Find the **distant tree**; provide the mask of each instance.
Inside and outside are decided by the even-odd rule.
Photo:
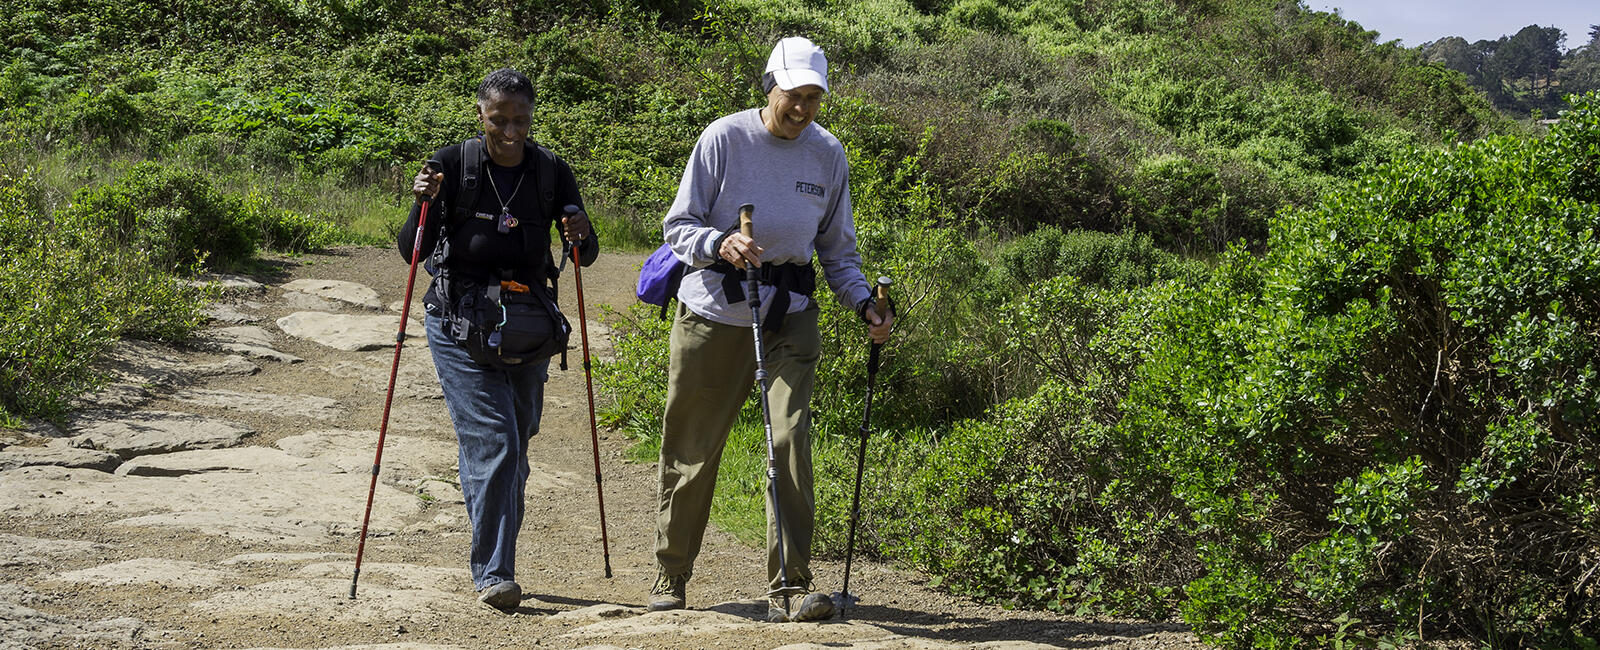
[[[1562,62],[1562,45],[1565,39],[1564,31],[1556,27],[1544,27],[1529,25],[1507,40],[1495,50],[1493,57],[1485,64],[1487,81],[1489,76],[1515,88],[1523,85],[1534,95],[1541,98],[1548,90],[1555,72]]]
[[[1564,57],[1556,78],[1560,86],[1560,95],[1564,95],[1600,89],[1600,25],[1592,25],[1589,32],[1590,40],[1584,45],[1573,49]]]
[[[1449,69],[1464,74],[1472,84],[1479,87],[1483,86],[1481,67],[1485,56],[1483,50],[1469,44],[1464,38],[1452,35],[1424,45],[1421,52],[1426,60],[1431,63],[1438,63]]]

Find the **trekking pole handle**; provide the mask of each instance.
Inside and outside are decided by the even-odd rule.
[[[581,212],[581,208],[573,204],[568,204],[563,207],[563,219],[569,218]],[[574,247],[578,245],[578,241],[566,240],[568,245]],[[565,240],[565,235],[563,232],[563,237]]]
[[[434,173],[442,173],[443,169],[443,163],[436,159],[430,158],[425,161],[423,167],[423,173],[430,176]],[[432,202],[437,200],[437,193],[430,195],[425,195],[422,200],[424,202]]]
[[[874,298],[873,309],[880,319],[887,318],[891,311],[891,303],[888,291],[893,281],[886,276],[880,276],[874,289]],[[870,346],[868,367],[869,373],[876,373],[879,367],[879,352],[883,344],[874,342]]]
[[[753,220],[754,204],[745,203],[739,209],[739,225],[741,234],[745,236],[753,239]]]
[[[874,289],[874,309],[880,319],[887,318],[890,312],[890,308],[891,304],[888,291],[892,284],[892,280],[886,276],[880,276]]]

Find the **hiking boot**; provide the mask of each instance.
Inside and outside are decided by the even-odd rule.
[[[504,581],[485,588],[479,592],[479,601],[502,611],[510,611],[514,609],[520,604],[522,592],[519,585],[513,581]]]
[[[831,618],[835,613],[835,606],[832,600],[828,595],[818,592],[814,592],[805,596],[802,600],[797,611],[791,619],[796,622],[824,620]]]
[[[647,607],[648,611],[661,611],[683,609],[686,605],[686,585],[691,573],[686,573],[673,576],[658,573],[658,577],[651,591],[650,600]]]
[[[789,614],[786,608],[785,598],[781,596],[772,596],[768,598],[767,621],[773,623],[781,623],[790,622]]]

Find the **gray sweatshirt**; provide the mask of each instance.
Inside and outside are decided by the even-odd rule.
[[[739,206],[753,203],[753,237],[763,249],[763,264],[807,263],[815,254],[826,281],[842,304],[854,310],[871,292],[861,271],[848,187],[848,163],[842,146],[831,133],[812,122],[794,141],[774,137],[762,123],[758,109],[751,109],[717,119],[702,132],[689,158],[674,201],[663,221],[664,238],[678,259],[695,268],[683,278],[677,297],[689,310],[712,321],[733,325],[749,325],[751,316],[747,302],[728,304],[721,287],[722,275],[704,268],[720,260],[714,245],[723,232],[737,227]],[[808,308],[810,300],[792,293],[789,314]],[[762,312],[770,307],[773,287],[762,285]]]

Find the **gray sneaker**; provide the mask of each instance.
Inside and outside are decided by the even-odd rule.
[[[793,615],[792,620],[797,622],[825,620],[834,616],[836,608],[833,601],[828,595],[818,592],[814,592],[807,595],[802,599],[797,612]]]
[[[661,611],[682,609],[686,607],[686,585],[692,573],[670,576],[658,573],[658,577],[652,588],[649,602],[647,607],[648,611]]]
[[[504,581],[485,588],[479,593],[479,601],[502,611],[509,611],[514,609],[521,603],[521,588],[515,581]]]

